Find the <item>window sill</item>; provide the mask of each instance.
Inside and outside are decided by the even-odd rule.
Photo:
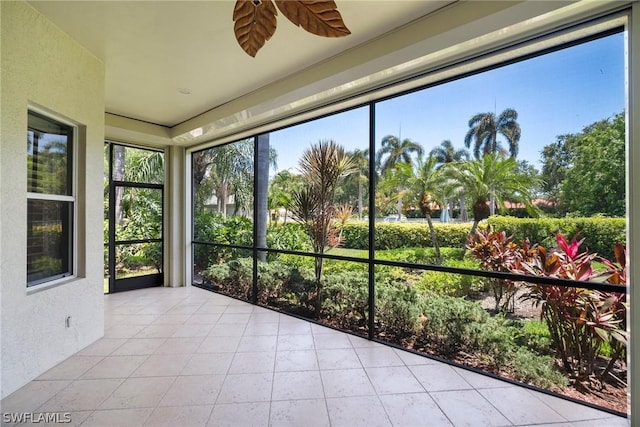
[[[29,295],[37,293],[46,290],[66,284],[77,280],[80,278],[76,275],[73,275],[61,278],[29,287],[28,286],[26,294]]]

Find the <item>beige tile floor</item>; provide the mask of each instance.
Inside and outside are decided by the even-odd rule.
[[[175,427],[208,426],[494,426],[625,426],[626,419],[451,366],[196,288],[155,288],[105,296],[105,336],[40,376],[0,402],[3,413],[42,413],[55,411],[70,414],[71,426],[170,426]]]

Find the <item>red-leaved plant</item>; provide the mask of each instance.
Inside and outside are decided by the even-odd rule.
[[[504,231],[494,231],[480,229],[476,231],[475,235],[471,236],[468,241],[467,248],[474,257],[479,260],[480,264],[483,269],[492,271],[511,272],[519,265],[523,255],[522,249],[509,238]],[[487,282],[492,291],[495,303],[495,311],[507,312],[509,308],[509,304],[512,302],[517,289],[517,283],[513,281],[494,278],[487,278]]]
[[[617,264],[580,250],[580,246],[585,239],[578,240],[575,236],[570,243],[562,234],[556,234],[558,247],[549,251],[539,245],[535,251],[531,251],[531,259],[520,262],[519,268],[514,271],[532,275],[584,281],[590,281],[604,278],[607,282],[621,285],[620,292],[608,292],[572,287],[530,284],[524,298],[541,308],[541,317],[546,321],[555,348],[565,370],[576,378],[582,379],[595,374],[601,380],[607,375],[626,347],[626,287],[626,278],[622,245],[616,247]],[[597,359],[601,352],[604,341],[610,343],[614,351],[609,364],[599,373],[595,372]],[[607,265],[607,272],[598,274],[593,272],[592,263],[596,258]]]

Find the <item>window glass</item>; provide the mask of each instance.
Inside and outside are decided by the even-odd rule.
[[[192,157],[194,240],[206,242],[240,245],[251,245],[253,241],[253,211],[254,139],[247,139],[240,141],[212,148],[194,153]]]
[[[73,204],[68,202],[62,202],[47,200],[28,200],[27,264],[28,276],[28,282],[37,282],[49,277],[68,275],[71,271],[71,254],[69,243],[72,231],[72,212]]]
[[[121,181],[160,184],[164,183],[164,154],[159,151],[154,151],[146,149],[141,149],[115,144],[113,144],[113,181]]]
[[[35,113],[29,113],[29,120],[27,154],[27,191],[35,193],[66,195],[72,195],[72,185],[70,171],[72,160],[71,156],[72,128],[46,118]]]
[[[73,274],[73,237],[74,221],[73,168],[72,156],[73,150],[73,128],[69,126],[33,112],[28,113],[27,154],[27,287]]]
[[[511,237],[516,244],[526,239],[550,249],[558,245],[556,233],[560,232],[570,240],[579,233],[584,240],[581,249],[612,257],[614,243],[625,238],[625,110],[624,33],[618,33],[376,103],[376,167],[378,178],[376,189],[376,250],[406,249],[404,255],[397,254],[396,260],[411,261],[416,248],[429,253],[428,263],[445,264],[463,257],[471,229],[485,230],[487,224]],[[499,270],[503,267],[479,260],[478,268]],[[607,226],[595,226],[595,221],[607,222]],[[376,257],[383,258],[387,255],[377,251]]]
[[[367,256],[368,241],[367,237],[369,156],[369,107],[362,107],[325,117],[270,133],[270,147],[277,162],[270,175],[268,192],[270,221],[267,241],[269,249],[282,249],[360,257]]]

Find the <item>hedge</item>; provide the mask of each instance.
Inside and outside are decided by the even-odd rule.
[[[501,216],[492,216],[480,225],[488,224],[497,230],[503,230],[518,243],[528,237],[531,242],[550,248],[557,246],[554,237],[558,231],[571,238],[581,231],[580,238],[586,238],[582,246],[590,252],[612,259],[613,244],[617,241],[626,243],[626,218],[587,217],[583,218],[520,218]],[[376,248],[382,250],[410,247],[433,247],[428,224],[424,223],[377,223],[376,228]],[[434,226],[440,247],[463,247],[471,227],[471,223],[458,224],[454,223],[442,224],[437,222]],[[368,249],[368,222],[352,222],[344,225],[342,247],[354,249]]]
[[[377,249],[383,250],[407,247],[432,247],[432,242],[428,224],[424,223],[377,223],[376,228],[376,237],[375,244]],[[440,247],[463,247],[472,224],[467,224],[434,224]],[[343,247],[353,249],[368,249],[368,223],[364,222],[346,223],[343,232]]]
[[[497,230],[504,231],[518,243],[528,237],[531,243],[537,243],[549,249],[556,246],[554,235],[559,232],[571,238],[579,233],[579,238],[585,240],[581,247],[585,249],[590,253],[596,253],[608,259],[613,259],[613,244],[617,241],[626,244],[626,218],[591,217],[569,218],[517,218],[502,216],[492,216],[486,221],[489,225]]]

